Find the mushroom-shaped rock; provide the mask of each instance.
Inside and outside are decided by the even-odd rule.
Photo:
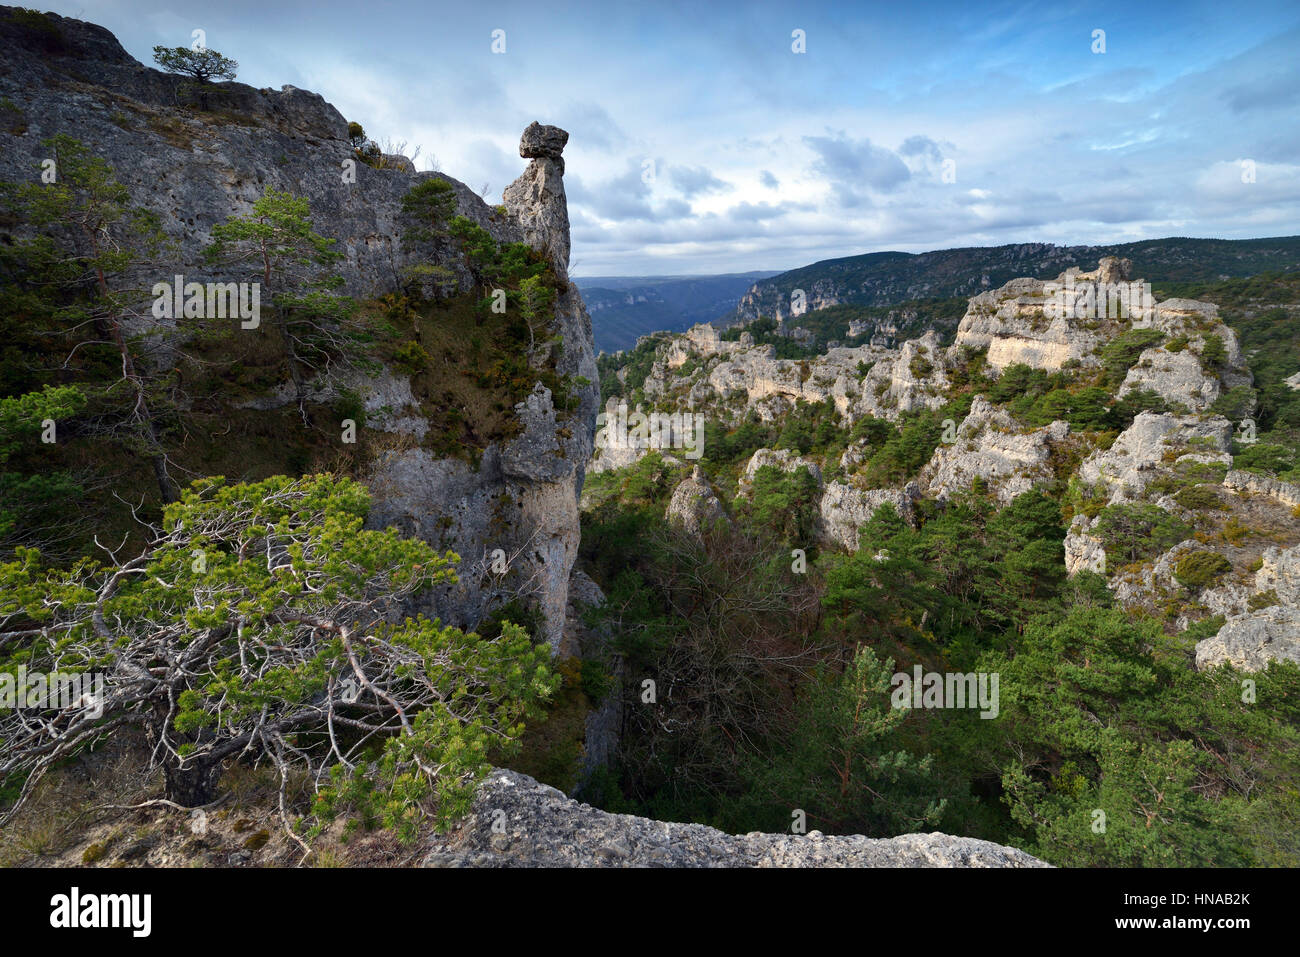
[[[529,159],[536,158],[547,158],[559,160],[570,134],[561,128],[550,125],[544,125],[534,121],[525,130],[521,138],[519,153],[521,157]]]
[[[570,135],[562,129],[533,122],[521,136],[520,154],[531,161],[521,176],[503,191],[503,202],[510,215],[520,226],[528,243],[546,255],[559,279],[566,283],[570,248],[570,231],[563,177],[564,162],[560,155]]]

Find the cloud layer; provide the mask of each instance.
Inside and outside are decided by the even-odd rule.
[[[258,86],[296,85],[318,91],[374,137],[421,146],[421,165],[432,163],[495,200],[525,164],[517,155],[518,133],[535,118],[570,130],[566,159],[573,231],[573,271],[580,275],[695,273],[789,268],[817,259],[885,249],[912,250],[1025,241],[1114,242],[1168,235],[1239,237],[1300,234],[1300,130],[1293,107],[1300,95],[1300,18],[1293,4],[1252,4],[1246,17],[1224,3],[1018,7],[915,2],[899,7],[758,4],[744,11],[681,2],[642,6],[508,3],[497,7],[327,3],[275,6],[238,0],[219,6],[187,0],[149,7],[147,0],[53,2],[54,11],[102,23],[145,63],[154,44],[188,44],[192,29],[205,29],[209,45],[241,61],[240,79]],[[492,52],[493,30],[504,30],[505,53]],[[807,52],[794,53],[793,31],[803,30]]]

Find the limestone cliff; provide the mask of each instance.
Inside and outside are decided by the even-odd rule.
[[[107,29],[75,19],[19,15],[0,7],[0,100],[9,105],[0,135],[0,181],[36,182],[50,148],[42,142],[60,133],[74,137],[110,164],[134,203],[156,212],[171,247],[164,262],[139,267],[125,279],[144,288],[180,273],[188,283],[247,279],[207,263],[203,254],[215,225],[247,212],[271,187],[307,198],[316,231],[337,241],[344,292],[364,301],[391,293],[415,292],[410,266],[435,267],[461,290],[473,290],[475,280],[455,243],[445,238],[430,249],[403,242],[402,199],[413,185],[436,175],[451,185],[458,214],[485,229],[497,243],[526,242],[544,255],[559,282],[550,333],[561,338],[553,372],[570,386],[562,411],[541,381],[514,409],[513,437],[487,445],[477,463],[443,456],[421,444],[430,432],[433,407],[412,393],[412,376],[397,368],[347,372],[337,381],[313,384],[310,399],[326,403],[343,388],[357,392],[366,412],[366,427],[386,434],[388,450],[360,469],[375,493],[371,522],[394,526],[461,555],[460,584],[436,596],[425,610],[462,626],[475,627],[494,606],[518,596],[541,611],[546,640],[572,651],[573,628],[565,641],[570,579],[579,537],[577,501],[591,447],[598,396],[590,320],[577,288],[567,281],[569,238],[561,153],[569,134],[533,123],[525,132],[519,153],[530,163],[504,194],[505,210],[491,208],[462,183],[440,173],[417,173],[409,161],[378,169],[357,161],[342,114],[317,94],[287,86],[275,92],[234,82],[200,86],[136,63]],[[152,374],[169,368],[183,342],[163,338],[144,359]],[[291,403],[294,390],[285,386],[239,403],[263,412]],[[492,569],[491,555],[500,548],[509,570]]]
[[[1234,458],[1250,441],[1250,407],[1226,400],[1249,392],[1252,378],[1235,333],[1211,303],[1175,298],[1156,302],[1127,259],[1103,256],[1090,272],[1068,265],[1054,281],[1020,277],[972,296],[952,346],[945,347],[933,330],[895,346],[832,347],[806,359],[777,359],[773,345],[755,344],[749,332],[725,339],[710,325],[659,340],[642,391],[647,409],[693,409],[732,429],[751,417],[778,424],[800,403],[832,403],[843,428],[867,417],[897,422],[910,413],[944,408],[964,391],[970,392],[968,411],[944,422],[943,436],[923,467],[891,488],[874,487],[861,471],[871,448],[865,439],[849,441],[836,460],[806,462],[787,453],[760,448],[737,481],[735,499],[743,499],[758,466],[809,464],[818,484],[817,535],[823,543],[854,550],[860,530],[880,504],[889,503],[908,521],[923,497],[938,505],[975,487],[986,490],[1003,505],[1035,487],[1074,488],[1073,519],[1063,544],[1067,571],[1103,573],[1120,603],[1159,617],[1181,608],[1168,624],[1175,633],[1220,614],[1223,628],[1197,645],[1196,662],[1204,668],[1226,660],[1248,669],[1263,668],[1270,659],[1300,659],[1300,604],[1292,591],[1268,583],[1290,573],[1300,532],[1296,517],[1300,490],[1271,476],[1234,469]],[[1108,404],[1138,402],[1140,410],[1117,435],[1096,426],[1073,426],[1054,411],[1030,427],[985,393],[1014,366],[1018,377],[1047,374],[1074,391],[1100,393]],[[722,508],[730,493],[706,474],[711,467],[706,448],[702,472],[678,486],[676,511]],[[1184,539],[1165,542],[1151,555],[1126,547],[1114,521],[1158,522],[1161,512]],[[645,449],[596,449],[595,468],[618,468],[634,462]],[[1198,560],[1226,569],[1204,583],[1178,570]],[[971,389],[972,369],[983,384]]]

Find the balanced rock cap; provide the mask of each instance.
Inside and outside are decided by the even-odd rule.
[[[544,158],[559,159],[569,137],[568,132],[556,126],[544,125],[534,121],[524,131],[521,139],[519,152],[522,158]]]

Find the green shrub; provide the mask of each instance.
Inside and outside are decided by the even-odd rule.
[[[1207,374],[1212,374],[1227,362],[1227,353],[1222,337],[1217,334],[1210,334],[1204,338],[1200,354],[1201,363],[1204,370]]]
[[[157,44],[153,49],[153,58],[164,70],[170,73],[188,76],[204,84],[217,80],[234,80],[237,74],[239,63],[214,50],[206,48],[196,50],[185,47],[168,48]]]
[[[1239,385],[1221,394],[1212,405],[1210,411],[1222,415],[1231,420],[1239,420],[1251,414],[1257,405],[1257,394],[1255,389],[1247,385]]]
[[[1281,475],[1296,467],[1300,462],[1300,454],[1295,447],[1264,441],[1260,441],[1254,444],[1244,447],[1233,457],[1233,468],[1258,472],[1269,472]]]
[[[582,691],[590,699],[593,706],[598,706],[614,689],[616,680],[599,661],[591,659],[582,659],[580,663],[580,682]]]
[[[1211,509],[1221,510],[1225,507],[1213,487],[1208,485],[1191,485],[1183,488],[1174,494],[1174,499],[1183,507],[1193,511],[1201,511]]]
[[[1211,551],[1195,551],[1183,556],[1174,564],[1174,578],[1186,588],[1193,591],[1202,589],[1211,582],[1232,569],[1231,562],[1220,553]]]
[[[428,367],[431,359],[428,353],[419,342],[409,341],[396,348],[393,355],[393,362],[399,369],[410,374],[415,374]]]
[[[1269,590],[1255,594],[1249,597],[1247,604],[1248,610],[1253,612],[1273,605],[1278,604],[1278,597],[1275,590],[1269,588]]]
[[[1118,504],[1106,507],[1099,514],[1094,531],[1101,539],[1107,555],[1108,568],[1148,559],[1157,555],[1190,536],[1192,529],[1178,517],[1154,505],[1148,504]]]
[[[1148,328],[1129,329],[1102,347],[1099,354],[1107,381],[1112,387],[1122,383],[1130,369],[1144,351],[1157,345],[1164,339],[1164,333],[1156,329]]]
[[[455,553],[438,554],[425,542],[363,527],[372,502],[365,486],[328,474],[297,479],[277,475],[258,483],[227,485],[220,476],[194,482],[181,501],[168,505],[155,536],[129,564],[49,569],[28,549],[0,567],[6,616],[38,624],[48,635],[0,661],[6,681],[16,667],[104,674],[102,729],[137,727],[158,744],[151,763],[162,768],[167,799],[189,806],[213,801],[226,760],[254,739],[264,745],[254,759],[315,784],[315,832],[334,815],[356,811],[362,823],[382,823],[411,841],[430,813],[444,826],[468,810],[490,747],[510,746],[557,688],[547,646],[538,647],[515,625],[503,625],[499,638],[489,642],[423,617],[393,622],[392,608],[442,583],[455,584]],[[37,781],[55,762],[74,756],[94,738],[65,727],[56,701],[21,715],[0,711],[0,779]],[[334,735],[331,718],[346,716],[347,737]],[[307,738],[322,741],[328,733],[331,748],[313,748]]]
[[[411,224],[403,233],[403,239],[408,242],[432,242],[447,234],[450,222],[456,211],[457,201],[454,189],[449,182],[438,177],[430,177],[418,183],[407,192],[402,201],[402,212]]]
[[[346,388],[340,389],[332,405],[332,410],[340,421],[351,418],[359,429],[364,425],[366,417],[366,411],[363,398],[356,391]]]
[[[821,490],[805,466],[789,473],[774,466],[762,466],[754,474],[750,495],[749,512],[755,520],[796,545],[811,541],[814,536]]]

